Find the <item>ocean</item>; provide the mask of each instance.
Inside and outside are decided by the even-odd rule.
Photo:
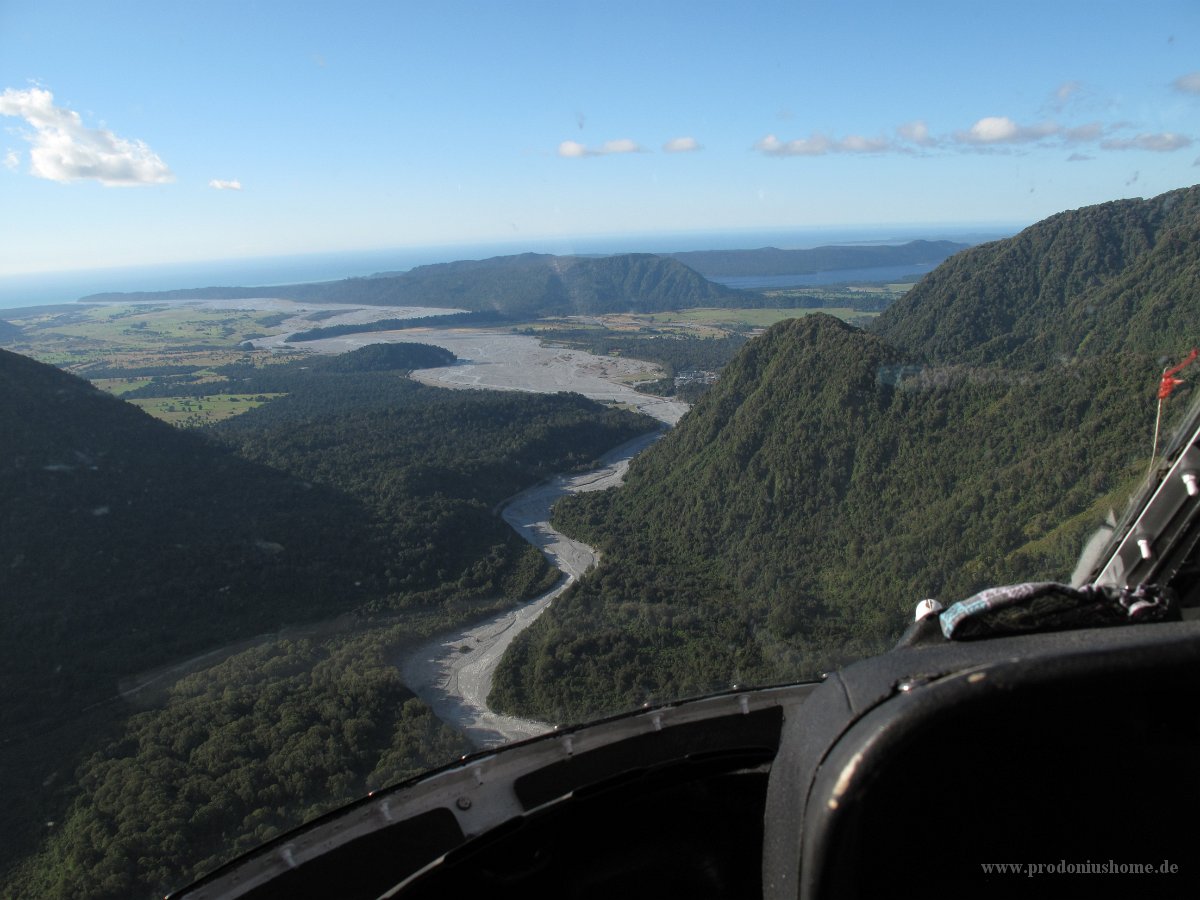
[[[1013,235],[1021,225],[972,225],[864,226],[813,227],[784,230],[749,230],[543,239],[520,242],[437,245],[197,262],[0,276],[0,309],[71,303],[88,294],[113,291],[128,292],[216,286],[260,286],[335,280],[384,272],[397,272],[428,264],[530,252],[562,254],[601,255],[629,252],[663,253],[713,249],[749,249],[771,246],[788,250],[832,244],[873,243],[898,243],[916,239],[947,240],[975,243]],[[769,287],[840,282],[848,279],[881,281],[920,271],[920,267],[909,266],[886,275],[883,269],[801,275],[751,280],[770,283],[736,283],[738,287]]]

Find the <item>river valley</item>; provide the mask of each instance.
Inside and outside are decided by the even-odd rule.
[[[608,451],[593,471],[558,476],[508,499],[500,508],[503,518],[521,537],[540,549],[563,576],[551,591],[499,616],[494,614],[399,653],[394,661],[406,685],[478,748],[530,737],[550,729],[553,724],[496,715],[486,705],[496,667],[509,644],[599,559],[596,550],[559,533],[549,525],[552,504],[566,494],[607,489],[620,484],[631,459],[682,418],[688,404],[636,391],[633,384],[661,376],[653,363],[625,357],[598,356],[583,351],[543,345],[538,338],[499,330],[414,328],[394,331],[356,333],[294,345],[333,355],[376,343],[417,342],[445,347],[459,358],[453,366],[415,371],[411,377],[426,384],[449,389],[485,389],[551,393],[568,390],[597,401],[636,409],[658,420],[663,427]],[[270,336],[254,341],[261,349],[282,349],[292,331],[312,325],[306,318],[316,305],[264,299],[240,301],[193,301],[187,305],[211,309],[236,308],[295,314],[279,323]],[[446,310],[361,307],[344,310],[333,305],[325,321],[337,324],[364,324],[385,316],[404,318],[440,313]],[[121,695],[128,701],[151,685],[161,687],[205,660],[201,658],[125,680]],[[250,640],[251,645],[272,636]],[[226,655],[231,647],[215,652]]]

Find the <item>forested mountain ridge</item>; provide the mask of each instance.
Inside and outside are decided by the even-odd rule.
[[[1171,335],[1146,323],[1188,307],[1178,291],[1193,275],[1186,219],[1196,194],[1151,199],[1069,212],[1008,241],[963,252],[926,279],[959,286],[936,317],[922,307],[920,286],[903,303],[920,327],[891,312],[880,334],[864,333],[823,315],[781,323],[749,343],[673,432],[632,463],[624,486],[617,491],[569,498],[555,510],[558,527],[602,547],[604,563],[515,641],[496,676],[493,702],[505,709],[563,722],[664,697],[742,683],[808,678],[840,662],[888,647],[924,596],[952,602],[990,584],[1068,576],[1085,537],[1146,469],[1161,353],[1179,359],[1198,341],[1194,318]],[[1076,332],[1078,345],[1059,343],[1070,363],[1042,355],[1060,335],[1041,335],[1032,324],[1039,315],[1065,328],[1051,293],[1072,295],[1075,286],[1119,293],[1129,315],[1104,332]],[[1024,259],[1028,290],[992,291],[989,279],[1010,259]],[[1029,350],[1015,367],[999,351],[1003,338]],[[1088,279],[1085,260],[1095,260],[1103,277]],[[917,353],[929,339],[934,367]],[[1029,331],[999,331],[1006,318]],[[1005,312],[992,315],[997,296],[1003,296]],[[894,332],[915,342],[912,347],[892,341]],[[1187,404],[1184,388],[1172,408]]]
[[[70,787],[80,749],[103,733],[122,704],[108,702],[117,692],[118,678],[291,622],[339,614],[378,590],[379,564],[364,506],[347,495],[244,460],[193,433],[176,430],[70,373],[0,350],[0,619],[0,721],[0,791],[7,799],[0,811],[0,869],[35,842],[61,803],[59,792]]]
[[[68,372],[0,350],[0,598],[7,626],[0,635],[0,694],[10,730],[62,697],[93,699],[110,691],[116,677],[202,648],[217,641],[360,606],[404,605],[395,594],[499,589],[488,580],[516,577],[525,557],[537,562],[531,580],[540,579],[545,562],[491,512],[496,502],[550,474],[580,466],[653,425],[641,416],[603,408],[579,396],[437,390],[414,383],[395,371],[363,371],[412,354],[401,346],[363,349],[315,365],[268,367],[269,386],[288,395],[231,421],[215,432],[220,441],[170,427]],[[431,540],[443,528],[446,541]]]
[[[1017,366],[1046,365],[1081,356],[1125,350],[1154,353],[1176,353],[1174,339],[1200,320],[1200,185],[1148,199],[1121,200],[1061,213],[1027,228],[1015,237],[971,248],[945,262],[879,317],[873,330],[910,353],[931,362]]]
[[[99,294],[84,299],[113,301],[150,300],[237,299],[267,296],[304,302],[328,302],[454,308],[483,312],[499,312],[513,319],[538,316],[683,309],[704,306],[754,305],[759,296],[717,285],[676,260],[650,254],[624,254],[607,257],[556,256],[530,253],[482,260],[461,261],[423,266],[408,271],[319,283],[262,287],[214,287],[147,293]]]
[[[5,610],[3,695],[9,727],[17,728],[23,717],[11,704],[35,711],[55,697],[88,696],[116,674],[188,652],[227,632],[224,622],[234,617],[246,628],[259,628],[312,614],[314,601],[329,609],[326,587],[363,579],[366,517],[360,504],[345,495],[303,483],[280,472],[242,460],[212,442],[173,428],[61,370],[0,350],[0,520],[3,524],[0,564],[0,594]],[[311,570],[314,558],[334,563],[326,573]],[[327,535],[304,523],[325,522]],[[10,689],[14,677],[22,689]]]
[[[624,254],[607,257],[578,257],[526,254],[480,261],[466,261],[422,266],[398,277],[404,291],[427,297],[460,298],[446,305],[483,310],[495,310],[514,315],[561,315],[660,310],[729,305],[731,300],[747,299],[749,295],[709,282],[689,267],[665,257],[648,254]]]
[[[0,350],[0,716],[0,795],[0,882],[73,797],[79,756],[113,740],[77,771],[87,792],[71,808],[74,836],[54,842],[53,858],[34,867],[9,896],[131,896],[161,892],[208,855],[251,844],[383,782],[437,763],[458,745],[401,683],[389,656],[416,620],[426,631],[523,600],[549,587],[559,575],[493,511],[501,499],[552,474],[584,465],[656,423],[576,396],[444,390],[415,384],[396,366],[449,360],[439,348],[389,344],[291,364],[230,366],[224,373],[241,387],[287,393],[203,435],[171,428],[64,371]],[[251,654],[269,668],[254,677],[293,701],[264,703],[232,675],[205,675],[204,697],[178,692],[167,709],[137,715],[116,698],[119,678],[288,625],[335,619],[351,610],[350,635]],[[178,795],[205,799],[203,815],[180,822]],[[387,711],[366,723],[356,706]],[[195,859],[179,854],[180,842],[194,843]],[[168,758],[174,773],[165,785],[160,771]]]

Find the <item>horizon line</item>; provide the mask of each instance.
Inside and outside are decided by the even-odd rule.
[[[636,233],[598,233],[571,235],[553,235],[515,240],[498,238],[329,249],[193,258],[78,266],[66,268],[42,268],[0,272],[0,280],[83,276],[95,273],[118,273],[130,270],[148,270],[192,266],[299,261],[307,259],[429,252],[442,250],[528,247],[528,249],[499,255],[514,255],[521,252],[543,252],[535,246],[585,244],[589,242],[630,242],[631,248],[622,250],[574,250],[579,253],[611,255],[641,252],[657,253],[692,252],[695,248],[652,251],[633,249],[638,242],[664,242],[676,238],[696,240],[708,236],[736,237],[741,234],[784,235],[790,233],[813,236],[823,231],[838,233],[861,231],[872,232],[895,231],[889,238],[831,239],[827,246],[928,239],[904,234],[905,230],[935,231],[942,229],[960,231],[999,232],[1015,233],[1032,223],[989,221],[956,221],[927,223],[880,223],[736,227]],[[806,244],[798,247],[783,247],[778,249],[809,249],[827,244]],[[761,249],[762,245],[753,247],[724,247],[711,249]],[[457,261],[466,257],[442,260]]]

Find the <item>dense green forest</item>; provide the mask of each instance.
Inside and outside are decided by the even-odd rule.
[[[335,639],[290,638],[256,647],[182,679],[171,688],[165,708],[134,714],[121,730],[79,766],[79,787],[87,800],[76,803],[39,855],[19,868],[4,897],[113,898],[159,896],[307,819],[360,797],[372,790],[446,763],[469,749],[460,735],[443,724],[401,684],[393,659],[399,627]]]
[[[137,772],[153,755],[134,722],[123,732],[124,703],[116,699],[119,678],[286,625],[352,614],[351,628],[374,628],[398,616],[420,634],[536,594],[558,578],[539,552],[518,538],[494,512],[501,500],[553,473],[587,465],[612,447],[655,426],[651,421],[574,396],[439,390],[418,385],[390,366],[414,353],[403,345],[268,367],[233,366],[225,376],[250,386],[262,377],[287,395],[203,435],[174,430],[73,376],[14,354],[0,352],[0,452],[3,531],[0,595],[6,627],[0,635],[0,716],[6,724],[0,766],[6,803],[0,821],[5,839],[1,867],[29,852],[40,831],[31,823],[57,819],[74,797],[73,817],[109,816],[96,794],[80,793],[100,757],[73,774],[80,753],[105,738],[119,771]],[[74,872],[60,896],[79,896],[71,886],[111,876],[91,847],[58,843],[53,868]],[[383,763],[356,755],[349,782],[330,777],[324,802],[338,802]],[[311,812],[317,789],[296,788],[268,820]],[[236,820],[214,819],[204,827],[239,834],[245,811]],[[146,799],[146,815],[168,815],[175,801]],[[159,882],[135,862],[126,875],[146,887]],[[253,790],[265,789],[275,773],[263,769]],[[380,731],[379,755],[398,736]],[[27,878],[46,879],[45,869],[25,867]],[[334,747],[325,762],[334,769],[340,750]],[[413,707],[404,729],[420,718]]]
[[[377,542],[388,550],[382,575],[385,591],[420,592],[422,599],[486,597],[497,591],[524,597],[543,573],[541,556],[514,534],[493,511],[503,499],[555,473],[586,468],[606,450],[656,426],[650,419],[620,410],[606,409],[576,394],[532,395],[514,392],[454,391],[429,387],[385,373],[321,377],[282,398],[217,426],[216,433],[243,458],[267,465],[316,484],[334,485],[360,501],[378,524]]]
[[[307,359],[300,362],[301,367],[309,371],[324,372],[353,373],[403,371],[452,365],[458,359],[453,352],[441,347],[422,343],[400,342],[371,344],[350,352]]]
[[[1126,201],[1059,215],[1009,240],[959,254],[892,307],[873,336],[821,315],[783,322],[749,344],[675,430],[633,463],[623,489],[565,499],[555,511],[559,528],[601,547],[605,562],[515,641],[497,673],[492,701],[501,708],[565,722],[663,697],[749,682],[812,677],[831,665],[888,647],[922,597],[954,601],[990,584],[1069,575],[1084,538],[1143,472],[1150,449],[1157,379],[1165,358],[1181,358],[1196,342],[1200,295],[1196,288],[1198,188],[1146,201]]]
[[[271,296],[303,302],[329,302],[455,308],[478,312],[496,312],[515,319],[545,316],[667,310],[711,306],[750,306],[760,302],[762,296],[717,285],[676,260],[649,254],[624,254],[602,258],[528,254],[421,266],[405,272],[311,284],[273,286],[268,289]],[[100,294],[84,299],[114,301],[212,299],[240,299],[263,296],[264,288],[214,287],[150,293]]]
[[[874,330],[915,357],[939,363],[1021,366],[1055,365],[1135,347],[1142,352],[1172,355],[1194,334],[1196,303],[1200,295],[1200,190],[1189,187],[1148,200],[1124,200],[1057,214],[1008,239],[966,250],[939,267],[879,317]]]

